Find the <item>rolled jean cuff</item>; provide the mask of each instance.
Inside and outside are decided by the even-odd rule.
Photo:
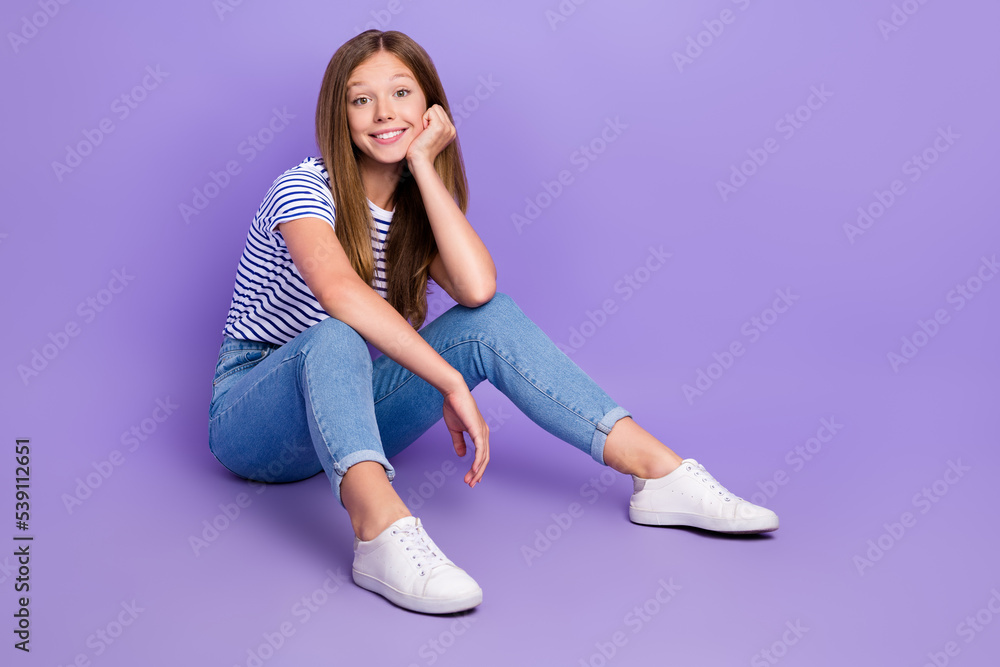
[[[351,466],[362,461],[373,461],[382,465],[386,472],[388,480],[391,484],[395,476],[395,471],[382,452],[374,450],[360,450],[351,453],[342,459],[335,462],[333,467],[335,472],[332,476],[331,483],[333,491],[342,507],[346,508],[343,503],[340,491],[340,486],[342,483],[343,477]]]
[[[617,421],[625,417],[630,417],[631,413],[622,407],[617,406],[605,414],[596,427],[591,446],[591,455],[599,464],[606,465],[603,455],[605,443],[608,435]]]

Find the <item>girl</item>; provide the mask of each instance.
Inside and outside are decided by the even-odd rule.
[[[444,555],[393,489],[394,470],[389,461],[443,416],[458,457],[467,455],[466,432],[476,451],[464,480],[472,489],[481,482],[490,459],[489,431],[470,390],[488,379],[535,423],[603,464],[634,478],[629,518],[639,524],[693,526],[712,531],[750,533],[776,530],[778,516],[731,493],[693,459],[683,459],[641,427],[541,331],[508,295],[496,291],[496,269],[488,251],[465,217],[468,197],[464,166],[447,99],[431,58],[402,32],[369,30],[346,42],[331,58],[320,91],[315,121],[320,157],[309,157],[276,178],[253,219],[239,266],[214,378],[209,427],[209,448],[225,468],[246,479],[270,482],[298,481],[324,470],[355,531],[353,581],[404,608],[427,613],[452,613],[477,606],[483,591],[469,575]],[[459,303],[423,329],[429,278]],[[385,353],[374,361],[365,341]]]

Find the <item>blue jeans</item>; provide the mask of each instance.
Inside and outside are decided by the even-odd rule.
[[[389,461],[443,417],[443,397],[438,390],[385,355],[373,360],[363,337],[350,326],[332,316],[308,328],[283,346],[224,337],[213,381],[213,393],[209,411],[209,448],[222,465],[239,477],[262,482],[293,482],[325,471],[341,505],[340,482],[349,467],[364,460],[381,463],[391,483],[396,473]],[[470,390],[487,379],[536,424],[586,453],[604,466],[604,442],[616,421],[631,414],[617,404],[531,321],[508,294],[497,292],[491,301],[472,309],[457,304],[418,332],[453,367],[461,372]]]

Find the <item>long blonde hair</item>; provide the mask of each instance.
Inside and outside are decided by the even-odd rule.
[[[361,33],[341,46],[329,61],[320,90],[316,115],[316,139],[329,176],[336,209],[335,232],[356,272],[368,284],[372,283],[375,265],[371,236],[374,225],[358,166],[359,150],[352,142],[347,115],[347,84],[351,73],[369,57],[381,51],[395,55],[411,70],[424,94],[428,108],[438,103],[454,122],[443,87],[433,62],[425,50],[403,32],[372,30]],[[427,315],[427,287],[430,265],[438,251],[418,186],[404,162],[403,172],[392,197],[395,207],[385,247],[388,301],[416,330],[421,327]],[[434,167],[464,215],[468,205],[468,187],[459,142],[457,137],[435,158]]]

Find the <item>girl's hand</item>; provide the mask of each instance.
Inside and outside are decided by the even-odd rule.
[[[455,450],[459,457],[464,457],[467,451],[463,432],[468,432],[473,441],[476,451],[470,470],[463,479],[472,489],[480,481],[489,460],[489,428],[482,416],[470,391],[465,388],[444,395],[443,414],[445,423],[452,437]]]
[[[434,104],[422,115],[423,127],[411,142],[407,150],[406,158],[409,165],[413,165],[415,161],[424,160],[432,164],[439,153],[452,142],[457,135],[456,129],[443,108],[438,104]]]

